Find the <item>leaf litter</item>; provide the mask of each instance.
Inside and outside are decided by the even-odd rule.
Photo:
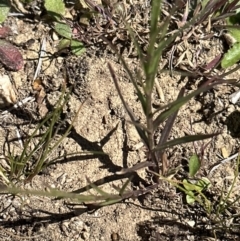
[[[0,60],[4,65],[7,68],[13,71],[17,71],[21,69],[23,67],[24,61],[23,63],[23,58],[20,52],[15,46],[8,42],[4,40],[0,39]],[[12,33],[11,29],[8,27],[0,27],[0,38],[5,38],[8,36]]]

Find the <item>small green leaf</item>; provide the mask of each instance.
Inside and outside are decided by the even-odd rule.
[[[71,43],[71,40],[67,39],[63,39],[59,41],[57,48],[59,51],[61,50],[69,47]]]
[[[54,29],[59,35],[68,39],[71,39],[72,37],[72,30],[70,26],[66,24],[62,23],[56,23]]]
[[[240,8],[236,9],[236,10],[238,13],[226,19],[227,23],[227,25],[233,26],[231,27],[227,27],[227,29],[233,38],[238,42],[240,42],[240,30],[238,24],[239,26],[240,20],[240,16],[239,12]]]
[[[192,155],[189,161],[189,175],[192,177],[197,173],[201,165],[200,161],[197,155],[195,154],[193,155]]]
[[[65,6],[62,0],[45,0],[45,2],[44,6],[48,12],[50,12],[60,15],[64,15],[65,11]]]
[[[211,185],[211,183],[209,179],[205,177],[204,177],[198,181],[196,185],[196,190],[201,191],[206,189],[210,187]]]
[[[85,52],[86,48],[85,50],[83,43],[76,40],[72,40],[71,43],[71,49],[72,53],[73,53],[78,56]]]
[[[196,190],[195,184],[190,183],[188,180],[184,179],[182,183],[183,183],[184,188],[188,191],[191,191]]]
[[[228,30],[231,36],[238,42],[240,42],[240,30],[235,28],[228,28]]]
[[[10,9],[9,1],[5,0],[3,0],[2,2],[1,0],[0,7],[0,23],[4,22],[8,15],[8,13]]]
[[[236,14],[231,16],[230,17],[225,20],[227,20],[227,24],[230,25],[239,24],[240,22],[240,16],[239,12],[240,8],[236,9]]]
[[[189,193],[192,195],[186,195],[186,202],[189,204],[193,204],[195,201],[194,197],[192,196],[194,196],[193,192],[190,191]]]
[[[223,68],[227,68],[233,65],[239,61],[240,59],[240,43],[236,43],[232,46],[233,47],[229,49],[227,53],[225,53],[223,58],[221,62],[222,69]]]

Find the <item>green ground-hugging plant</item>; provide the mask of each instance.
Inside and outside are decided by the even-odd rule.
[[[159,176],[162,180],[167,181],[180,190],[186,195],[186,202],[191,205],[195,202],[199,203],[204,209],[206,213],[206,217],[208,218],[208,224],[212,231],[212,236],[218,241],[218,233],[224,233],[235,234],[239,235],[239,222],[240,214],[235,211],[239,209],[240,199],[240,195],[238,194],[234,196],[234,198],[231,197],[232,194],[237,187],[238,183],[239,175],[240,153],[239,153],[235,164],[235,168],[233,180],[229,187],[222,186],[222,190],[216,194],[214,199],[208,196],[205,192],[207,190],[212,186],[208,178],[204,177],[199,179],[195,178],[187,179],[189,180],[184,179],[183,181],[177,181],[167,177]],[[195,153],[191,158],[195,159],[194,162],[198,162]],[[191,159],[189,162],[189,173],[190,171],[190,163]]]
[[[239,62],[240,58],[240,31],[239,27],[240,19],[240,7],[239,0],[229,0],[225,1],[217,1],[220,3],[219,10],[215,11],[213,14],[213,18],[218,19],[224,19],[225,24],[223,25],[217,26],[219,27],[223,30],[227,29],[229,33],[225,35],[226,40],[228,43],[230,47],[228,51],[223,56],[221,63],[222,68],[227,68],[232,66],[238,62]],[[202,7],[206,6],[209,2],[213,2],[209,0],[203,0],[202,3]],[[223,3],[225,4],[221,4],[221,2]]]
[[[167,141],[169,135],[180,107],[199,94],[212,88],[216,85],[224,83],[224,77],[231,73],[230,71],[220,76],[208,76],[208,81],[199,88],[188,95],[184,96],[184,88],[180,90],[179,94],[176,100],[154,111],[152,107],[152,97],[156,74],[165,70],[159,70],[159,62],[164,51],[186,28],[195,24],[199,24],[203,21],[218,13],[218,18],[223,18],[230,15],[234,15],[236,1],[208,1],[196,17],[194,17],[174,34],[170,37],[166,38],[167,30],[169,26],[171,16],[177,8],[177,2],[175,2],[176,9],[172,8],[172,12],[162,21],[160,27],[158,21],[160,15],[161,1],[152,1],[150,38],[148,47],[146,53],[142,52],[131,29],[129,30],[139,55],[141,67],[141,71],[136,75],[131,72],[123,58],[119,55],[125,69],[128,73],[137,93],[139,99],[141,103],[146,123],[139,123],[123,97],[114,70],[109,63],[109,68],[116,87],[123,104],[128,113],[131,122],[135,127],[144,144],[147,149],[147,156],[146,167],[150,161],[154,166],[151,172],[155,175],[153,179],[156,183],[160,179],[164,180],[183,191],[186,195],[187,203],[198,202],[205,209],[206,213],[212,222],[216,222],[215,207],[218,207],[218,219],[226,211],[226,207],[220,203],[213,202],[204,192],[210,188],[211,184],[207,177],[202,177],[193,181],[188,180],[176,181],[171,180],[172,170],[166,170],[164,153],[166,149],[175,145],[186,143],[213,137],[215,135],[199,135],[177,138],[171,141]],[[189,173],[192,178],[201,167],[197,153],[190,158],[189,165]],[[165,126],[164,127],[158,142],[154,138],[160,124]],[[224,197],[224,205],[228,199],[230,191]],[[219,12],[219,9],[228,9],[229,12]],[[238,197],[231,203],[234,204],[239,201]],[[210,63],[211,68],[217,67]],[[240,67],[238,66],[233,70],[235,71]],[[132,169],[137,170],[138,166]],[[220,216],[219,210],[222,211]],[[222,218],[220,222],[224,222]]]
[[[33,177],[43,170],[45,168],[52,162],[50,158],[51,154],[62,142],[68,135],[74,122],[75,118],[70,126],[60,135],[59,132],[65,120],[61,120],[61,116],[64,108],[69,99],[70,92],[67,93],[63,87],[62,93],[59,99],[56,103],[53,110],[37,125],[35,129],[24,142],[22,153],[17,152],[13,150],[8,150],[5,159],[9,166],[9,171],[5,172],[2,169],[1,175],[4,179],[6,184],[12,183],[13,180],[15,183],[23,181],[25,183],[31,181]],[[33,140],[35,143],[34,147],[32,144]]]
[[[184,136],[170,141],[168,139],[179,109],[191,99],[197,96],[203,92],[212,89],[214,86],[231,81],[223,79],[231,72],[216,76],[208,74],[205,83],[197,89],[185,95],[185,88],[181,89],[176,100],[161,107],[154,111],[152,106],[153,102],[152,95],[154,88],[156,75],[166,70],[158,68],[161,61],[163,52],[179,37],[181,37],[185,30],[199,24],[207,20],[218,11],[220,7],[230,3],[227,1],[208,1],[201,11],[189,15],[193,16],[171,35],[168,34],[170,22],[173,15],[178,11],[181,1],[176,1],[169,13],[168,17],[161,16],[162,1],[157,0],[153,0],[151,8],[149,42],[146,52],[142,51],[131,29],[128,29],[137,50],[141,66],[141,71],[136,75],[132,73],[121,55],[119,57],[135,89],[142,106],[143,113],[145,117],[145,122],[141,123],[137,122],[137,118],[124,99],[119,86],[118,81],[113,68],[109,65],[110,72],[116,87],[117,91],[128,114],[131,122],[135,127],[147,150],[147,160],[137,164],[130,168],[124,169],[124,173],[132,173],[144,167],[151,167],[154,182],[144,189],[135,191],[127,190],[127,186],[131,180],[127,180],[122,187],[114,187],[117,193],[107,193],[88,180],[89,184],[89,188],[93,188],[99,195],[82,195],[75,193],[71,193],[50,189],[47,192],[38,190],[24,190],[15,186],[9,181],[6,186],[2,188],[2,192],[24,194],[40,195],[54,197],[68,198],[76,200],[80,203],[86,203],[90,202],[95,207],[116,203],[128,198],[139,196],[157,187],[160,179],[165,180],[177,187],[203,206],[210,215],[211,213],[211,204],[204,193],[206,186],[188,182],[183,185],[183,181],[174,182],[169,176],[171,172],[166,166],[164,157],[166,149],[173,146],[204,139],[211,138],[217,134]],[[39,141],[39,148],[43,144],[51,144],[53,128],[59,117],[59,110],[52,112],[46,121],[51,119],[52,121],[46,135]],[[30,158],[34,153],[34,151],[26,155],[22,153],[23,159],[16,159],[9,157],[13,164],[12,166],[13,170],[23,170],[22,162],[26,163],[25,157]],[[155,135],[160,125],[164,126],[160,139],[156,143]],[[33,172],[27,175],[27,181],[39,172],[38,164]],[[47,153],[45,153],[38,163],[40,163],[40,168],[44,167]],[[198,73],[184,73],[180,73],[186,75],[193,77],[198,77]],[[8,176],[2,171],[5,180],[9,180]],[[69,128],[63,136],[66,137],[70,130]],[[224,208],[220,209],[224,212]],[[116,47],[112,46],[113,50]],[[196,169],[200,168],[199,165]]]
[[[159,164],[161,161],[164,150],[175,145],[186,143],[213,137],[215,134],[205,135],[196,135],[177,138],[171,141],[167,141],[175,119],[177,115],[178,110],[192,98],[195,97],[201,93],[210,89],[219,84],[227,83],[227,81],[223,79],[224,75],[215,77],[213,76],[208,76],[208,81],[201,86],[196,90],[185,96],[184,95],[185,90],[183,87],[179,92],[179,94],[176,100],[161,107],[156,110],[153,110],[152,103],[153,102],[152,97],[156,75],[164,71],[164,69],[159,70],[159,64],[162,54],[176,38],[182,34],[184,30],[207,19],[219,6],[218,1],[210,1],[197,16],[195,16],[191,19],[177,31],[169,37],[166,37],[171,17],[178,8],[178,1],[176,1],[168,16],[162,20],[159,27],[159,18],[161,14],[161,1],[153,1],[152,3],[151,20],[149,44],[146,53],[143,53],[130,28],[129,30],[140,58],[141,70],[143,74],[139,72],[136,76],[131,72],[123,58],[119,55],[123,65],[129,76],[134,86],[142,106],[142,109],[146,119],[146,125],[137,123],[137,119],[128,106],[121,93],[113,68],[109,65],[110,71],[120,97],[128,113],[132,123],[135,126],[138,133],[148,150],[149,161],[153,162],[155,165],[154,170],[159,174]],[[154,135],[160,125],[164,124],[166,120],[166,123],[158,143],[154,140]],[[221,1],[223,6],[228,1]],[[181,74],[191,75],[191,73],[183,73]],[[166,173],[163,169],[161,173]],[[115,50],[114,46],[111,47]],[[164,168],[164,162],[162,166]]]

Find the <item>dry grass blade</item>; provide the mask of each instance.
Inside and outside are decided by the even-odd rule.
[[[105,37],[101,36],[101,39],[107,43],[114,51],[117,55],[119,59],[120,59],[123,66],[129,77],[137,92],[138,97],[141,103],[143,109],[146,114],[146,101],[142,92],[138,86],[138,85],[133,74],[130,70],[126,62],[122,56],[118,52],[115,46],[108,40]],[[114,73],[114,71],[111,72]],[[114,75],[115,77],[115,74]],[[115,78],[116,80],[116,77]]]
[[[148,161],[144,161],[144,162],[137,163],[137,164],[129,168],[124,168],[121,170],[115,173],[118,175],[124,174],[128,173],[135,172],[140,169],[147,167],[153,167],[154,165],[155,164]]]
[[[224,164],[229,161],[234,160],[232,159],[238,158],[239,153],[237,153],[229,157],[224,159],[215,165],[209,170],[208,174],[209,176],[212,175],[213,172],[220,166]]]
[[[79,203],[86,202],[95,202],[103,200],[105,200],[105,197],[101,196],[91,195],[82,195],[69,192],[60,191],[58,190],[49,188],[48,191],[36,190],[32,190],[22,189],[15,187],[5,187],[7,186],[1,187],[0,192],[0,193],[5,194],[3,193],[18,194],[29,195],[41,196],[57,198],[65,198],[75,200],[79,202]]]
[[[40,72],[42,66],[42,62],[44,57],[46,53],[46,37],[43,37],[40,51],[39,58],[36,70],[35,71],[34,77],[33,78],[33,82],[36,79]]]
[[[230,1],[226,1],[226,6],[224,8],[224,12],[225,10],[228,14],[230,11],[234,11],[238,9],[240,5],[238,4],[239,2],[239,0],[234,0]]]
[[[109,69],[114,82],[116,88],[120,98],[125,108],[128,113],[129,117],[130,117],[132,122],[136,122],[137,118],[136,118],[131,110],[128,106],[123,97],[121,93],[121,91],[119,87],[115,73],[113,69],[109,63],[108,65]],[[139,134],[139,135],[142,139],[145,145],[148,146],[148,142],[147,137],[145,133],[142,129],[135,125],[136,129]]]
[[[168,138],[172,128],[175,120],[177,116],[179,109],[177,111],[170,116],[169,117],[161,134],[161,136],[159,142],[157,146],[158,147],[165,143],[166,142]],[[178,99],[184,95],[184,93],[185,89],[183,88],[182,88],[179,93],[178,98]]]
[[[232,83],[228,81],[230,80],[221,80],[216,82],[210,83],[215,80],[211,79],[213,80],[210,80],[202,86],[196,90],[186,96],[180,98],[164,106],[162,106],[156,110],[154,114],[158,113],[157,112],[162,110],[168,108],[168,109],[159,114],[154,121],[154,129],[158,128],[159,125],[165,121],[168,117],[174,113],[185,104],[192,98],[196,96],[213,88],[214,86],[219,85],[225,83]],[[234,80],[233,80],[234,82],[236,81]]]
[[[176,112],[171,115],[168,119],[162,132],[161,135],[160,139],[156,147],[157,148],[162,146],[167,140],[172,129],[173,125],[178,113],[178,109]],[[167,165],[167,161],[166,154],[162,151],[159,151],[155,152],[155,153],[157,161],[162,163],[162,174],[164,175],[166,173],[168,164]],[[183,96],[184,92],[184,89],[182,88],[179,93],[178,98]]]

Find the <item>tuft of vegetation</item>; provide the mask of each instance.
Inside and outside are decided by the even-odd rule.
[[[232,13],[228,15],[230,16],[226,18],[226,24],[225,28],[227,29],[229,33],[228,34],[230,35],[224,35],[227,36],[227,41],[230,47],[230,48],[227,53],[224,54],[221,64],[222,68],[227,68],[232,66],[238,62],[239,62],[240,58],[240,52],[239,48],[240,44],[240,30],[239,26],[240,20],[240,8],[239,1],[230,1],[225,7],[227,12],[231,12]]]
[[[171,64],[168,68],[160,68],[163,57],[169,50],[181,42],[185,42],[194,37],[194,28],[210,22],[210,27],[223,28],[227,26],[220,25],[219,21],[228,21],[233,16],[238,16],[238,1],[214,0],[199,2],[194,8],[188,3],[184,4],[183,1],[175,1],[171,8],[165,6],[163,1],[152,0],[149,27],[148,43],[145,49],[139,44],[138,37],[129,25],[125,23],[126,31],[130,36],[138,55],[140,68],[137,73],[131,71],[127,63],[112,42],[105,37],[101,36],[102,40],[110,46],[117,54],[134,88],[141,105],[144,119],[141,123],[129,106],[122,93],[114,68],[108,63],[110,73],[120,99],[129,117],[129,121],[135,128],[145,147],[147,160],[141,162],[129,168],[122,169],[117,175],[124,173],[132,174],[143,168],[148,168],[152,181],[142,189],[134,190],[130,189],[131,177],[124,181],[121,187],[113,185],[115,192],[107,193],[87,177],[88,188],[94,190],[96,194],[84,195],[56,190],[51,188],[47,191],[33,190],[26,190],[15,185],[23,179],[25,183],[30,181],[44,169],[56,161],[48,159],[52,153],[70,133],[74,120],[64,132],[59,132],[63,122],[61,118],[62,111],[69,98],[70,93],[63,92],[54,109],[44,119],[29,136],[20,155],[10,151],[6,156],[6,160],[10,167],[9,172],[1,168],[0,173],[6,185],[2,190],[3,193],[39,195],[61,198],[69,198],[92,208],[96,208],[120,202],[126,199],[138,197],[157,189],[162,181],[166,181],[184,193],[188,205],[200,204],[212,224],[218,222],[214,227],[213,233],[219,228],[232,232],[224,217],[227,207],[236,205],[240,197],[230,200],[231,193],[238,177],[239,157],[236,165],[235,178],[229,191],[223,190],[218,201],[211,199],[208,195],[211,190],[211,181],[206,177],[199,173],[202,167],[202,157],[207,145],[202,145],[201,150],[189,157],[188,165],[189,169],[188,176],[180,181],[176,177],[181,167],[170,169],[166,153],[168,149],[175,146],[207,139],[211,139],[220,133],[188,135],[169,140],[170,135],[173,128],[180,109],[192,99],[197,97],[203,93],[211,90],[219,85],[228,84],[236,84],[236,80],[225,79],[229,74],[237,70],[238,66],[230,71],[216,75],[214,71],[221,64],[223,68],[231,66],[239,61],[240,55],[238,51],[239,43],[226,53],[223,59],[218,56],[204,66],[193,65],[185,70],[174,69]],[[196,81],[200,76],[204,80],[195,90],[187,91],[187,85],[180,89],[175,100],[157,108],[153,108],[153,95],[156,84],[156,75],[162,73],[177,74],[190,77],[191,81]],[[55,32],[64,38],[59,42],[59,49],[70,47],[76,55],[82,54],[84,47],[80,40],[74,38],[72,27],[64,20],[65,6],[63,1],[58,0],[59,6],[55,9],[56,0],[45,0],[45,9],[54,19],[51,23]],[[104,8],[89,4],[97,14],[105,14]],[[179,10],[183,12],[181,20],[177,19]],[[111,15],[107,15],[106,19],[114,21]],[[37,140],[35,145],[32,149],[31,144],[33,140]],[[172,31],[173,26],[178,26],[176,30]],[[93,151],[94,154],[106,154]],[[236,30],[233,34],[240,34]],[[159,127],[163,128],[159,134]],[[69,155],[76,155],[76,153],[69,153]],[[156,138],[160,133],[160,138]],[[180,64],[181,56],[178,61]]]
[[[1,176],[3,176],[6,184],[13,184],[14,179],[16,183],[21,182],[27,183],[31,181],[33,177],[37,175],[51,164],[50,156],[53,152],[62,142],[68,135],[74,122],[74,119],[73,121],[63,134],[59,135],[59,132],[64,122],[61,118],[62,113],[65,105],[69,99],[69,93],[65,93],[65,90],[63,89],[62,93],[55,107],[37,126],[33,132],[29,136],[24,144],[22,152],[20,155],[13,150],[9,150],[9,151],[6,155],[6,161],[9,166],[9,170],[6,172],[1,171]],[[32,141],[36,142],[34,146],[32,146]]]

